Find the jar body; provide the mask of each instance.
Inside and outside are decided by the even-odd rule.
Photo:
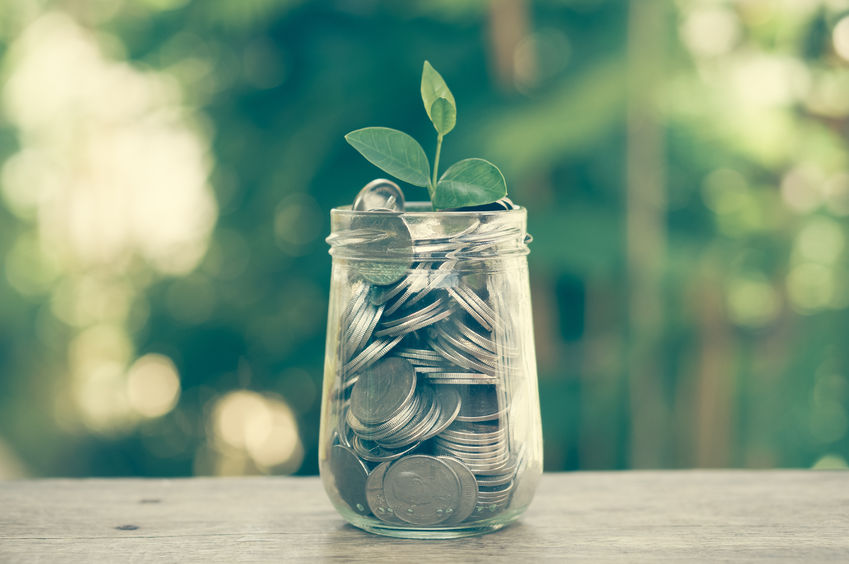
[[[412,538],[448,538],[492,531],[516,519],[528,507],[542,471],[542,443],[525,240],[525,209],[497,212],[354,212],[344,209],[332,211],[331,253],[333,257],[319,446],[319,467],[325,490],[339,513],[354,525],[375,533]]]

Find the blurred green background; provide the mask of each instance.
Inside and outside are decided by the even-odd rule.
[[[547,470],[703,467],[845,467],[849,454],[849,256],[847,249],[849,202],[849,0],[648,1],[298,0],[5,0],[0,7],[0,163],[0,476],[314,474],[330,264],[325,242],[330,207],[350,203],[359,188],[380,174],[343,141],[346,131],[379,124],[411,132],[431,151],[434,135],[419,99],[419,76],[425,58],[442,73],[458,100],[458,127],[445,140],[442,162],[482,156],[503,168],[512,200],[529,208],[530,258]],[[423,190],[407,187],[408,200],[424,198]]]

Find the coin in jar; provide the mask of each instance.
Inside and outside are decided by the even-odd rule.
[[[408,523],[421,526],[431,526],[443,522],[457,512],[461,499],[461,487],[459,479],[453,469],[445,462],[435,457],[424,455],[411,455],[400,459],[390,466],[384,479],[384,491],[386,499],[396,516]]]
[[[397,357],[391,357],[382,360],[363,372],[359,377],[351,393],[351,400],[350,411],[359,421],[365,424],[374,424],[387,421],[403,410],[415,393],[416,385],[416,373],[413,367],[407,360]]]
[[[402,192],[397,184],[387,179],[375,179],[363,187],[357,195],[351,208],[356,211],[372,211],[377,210],[404,211],[405,200]]]
[[[455,458],[447,456],[441,456],[440,459],[450,466],[457,476],[461,485],[461,500],[451,517],[445,521],[445,525],[456,524],[465,520],[473,513],[477,503],[478,487],[478,483],[475,476],[467,466]]]
[[[366,231],[374,234],[370,239],[357,245],[357,252],[371,258],[367,261],[356,261],[354,267],[364,279],[378,285],[386,285],[398,281],[406,275],[413,262],[411,232],[400,212],[374,211],[369,213],[355,216],[351,221],[351,231]]]
[[[355,512],[362,515],[370,514],[366,493],[366,482],[368,475],[368,469],[350,448],[336,443],[331,449],[329,463],[339,496]]]
[[[423,435],[420,440],[427,440],[437,435],[442,432],[451,425],[457,416],[461,408],[461,404],[460,395],[457,390],[452,387],[444,386],[439,386],[436,390],[436,399],[440,407],[440,413],[432,428]]]
[[[393,510],[389,505],[386,500],[384,492],[384,480],[386,472],[390,466],[390,462],[384,462],[379,465],[370,473],[366,482],[366,494],[368,505],[374,515],[385,522],[398,524],[404,522],[395,515]]]

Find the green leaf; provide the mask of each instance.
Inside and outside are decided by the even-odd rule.
[[[442,132],[439,127],[432,112],[435,101],[439,98],[443,98],[451,105],[456,121],[456,106],[454,98],[441,75],[432,67],[428,61],[424,61],[421,84],[421,94],[425,109],[429,117],[438,131],[443,134],[448,132]]]
[[[431,107],[429,114],[436,130],[440,135],[444,135],[448,133],[455,127],[456,121],[456,108],[445,98],[440,97],[436,99]]]
[[[495,165],[483,159],[472,158],[459,161],[446,170],[438,182],[432,197],[432,203],[435,209],[446,209],[487,204],[506,196],[506,182],[502,173]]]
[[[353,131],[344,136],[346,141],[374,165],[393,176],[405,182],[418,186],[427,186],[429,182],[430,169],[427,157],[421,146],[410,136],[400,131],[394,129],[381,127],[370,127]]]

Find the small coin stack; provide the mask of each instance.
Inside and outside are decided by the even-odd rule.
[[[328,461],[340,496],[352,510],[362,515],[372,515],[389,524],[423,527],[459,525],[493,517],[509,505],[522,461],[522,449],[511,444],[508,421],[510,396],[507,384],[510,374],[518,369],[517,352],[506,337],[505,322],[491,304],[486,270],[458,264],[465,256],[485,256],[498,240],[521,235],[513,230],[477,222],[453,234],[414,239],[400,213],[383,215],[378,221],[353,225],[349,233],[335,233],[335,245],[358,245],[365,241],[410,241],[410,262],[386,261],[377,265],[355,263],[350,299],[342,313],[339,340],[339,369],[336,380],[337,422]],[[365,201],[368,210],[403,211],[403,196],[384,181],[376,181],[363,189],[353,208]]]

